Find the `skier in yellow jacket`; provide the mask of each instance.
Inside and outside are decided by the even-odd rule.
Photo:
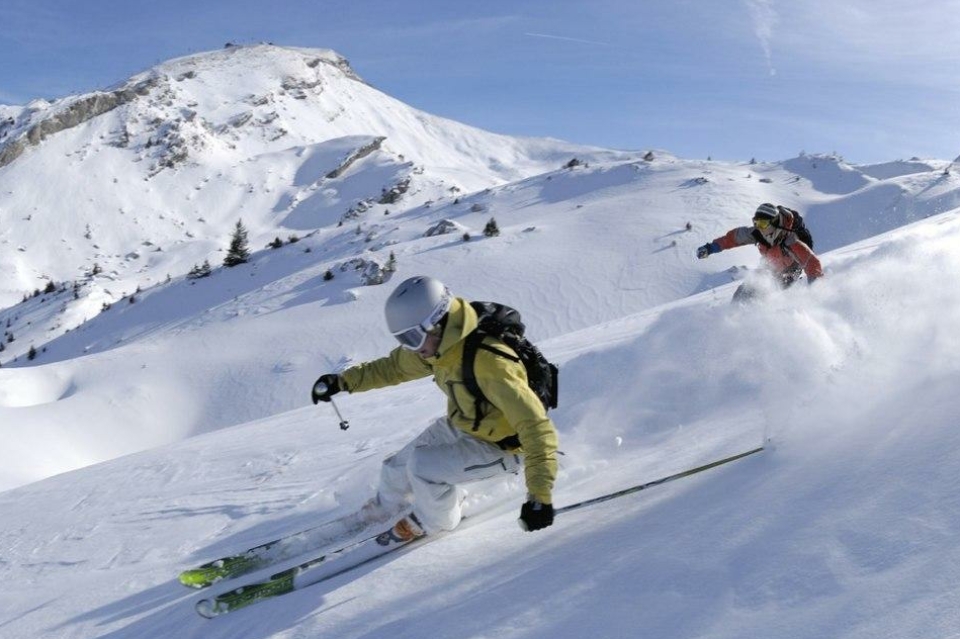
[[[474,367],[476,379],[488,402],[478,423],[474,422],[475,400],[463,382],[464,339],[477,328],[478,315],[465,299],[453,296],[440,281],[420,275],[403,281],[386,301],[385,312],[388,329],[401,344],[385,357],[348,368],[339,374],[323,374],[314,385],[312,402],[329,401],[338,391],[361,392],[431,376],[448,398],[446,416],[438,419],[404,448],[384,459],[377,495],[362,510],[372,522],[394,516],[413,506],[413,516],[400,519],[393,532],[403,538],[454,528],[460,523],[463,492],[457,485],[491,478],[501,474],[524,472],[528,494],[520,515],[521,528],[535,531],[553,524],[552,491],[557,471],[558,432],[535,393],[529,388],[524,364],[479,348]],[[488,335],[483,341],[511,353],[507,345]]]

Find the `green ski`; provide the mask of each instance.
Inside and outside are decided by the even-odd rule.
[[[361,539],[337,550],[319,555],[293,567],[274,574],[264,580],[243,585],[213,597],[199,600],[195,606],[197,613],[206,618],[219,616],[270,598],[286,594],[331,578],[363,565],[402,547],[438,538],[443,535],[422,536],[397,536],[397,526],[392,526],[376,535]]]
[[[187,587],[199,589],[207,587],[222,580],[235,578],[284,561],[352,537],[360,533],[368,524],[360,520],[355,513],[348,516],[269,541],[234,555],[226,556],[180,573],[179,582]]]

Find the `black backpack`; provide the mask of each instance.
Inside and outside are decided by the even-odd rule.
[[[811,249],[813,249],[813,239],[811,234],[806,226],[802,216],[798,211],[781,206],[778,205],[778,210],[789,212],[793,217],[793,228],[791,229],[798,237],[802,241]]]
[[[477,430],[482,419],[481,404],[487,400],[477,382],[474,369],[477,350],[482,349],[523,364],[527,374],[529,385],[547,410],[558,407],[558,367],[547,360],[536,346],[524,336],[525,328],[518,311],[506,305],[490,302],[471,302],[471,306],[478,314],[478,327],[466,337],[463,354],[463,380],[467,390],[475,397],[474,425],[473,430]],[[517,356],[481,342],[487,335],[497,338],[513,350]]]

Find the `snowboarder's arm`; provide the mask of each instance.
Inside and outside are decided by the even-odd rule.
[[[715,239],[714,242],[719,246],[721,250],[725,250],[750,244],[756,244],[757,240],[753,235],[753,227],[738,227],[731,230],[724,235]]]
[[[786,246],[803,269],[807,277],[808,281],[812,282],[818,278],[823,276],[823,272],[821,262],[813,252],[803,241],[797,239]]]

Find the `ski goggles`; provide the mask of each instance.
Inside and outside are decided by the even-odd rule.
[[[438,334],[442,331],[440,327],[451,306],[451,296],[446,289],[438,302],[434,307],[429,316],[420,323],[411,327],[392,333],[404,348],[414,351],[419,351],[423,346],[428,336],[432,334]]]
[[[771,226],[773,222],[773,220],[769,218],[753,218],[753,224],[757,229],[764,230]]]
[[[400,342],[401,346],[409,350],[418,351],[422,348],[431,331],[425,329],[420,325],[412,327],[392,334]]]

